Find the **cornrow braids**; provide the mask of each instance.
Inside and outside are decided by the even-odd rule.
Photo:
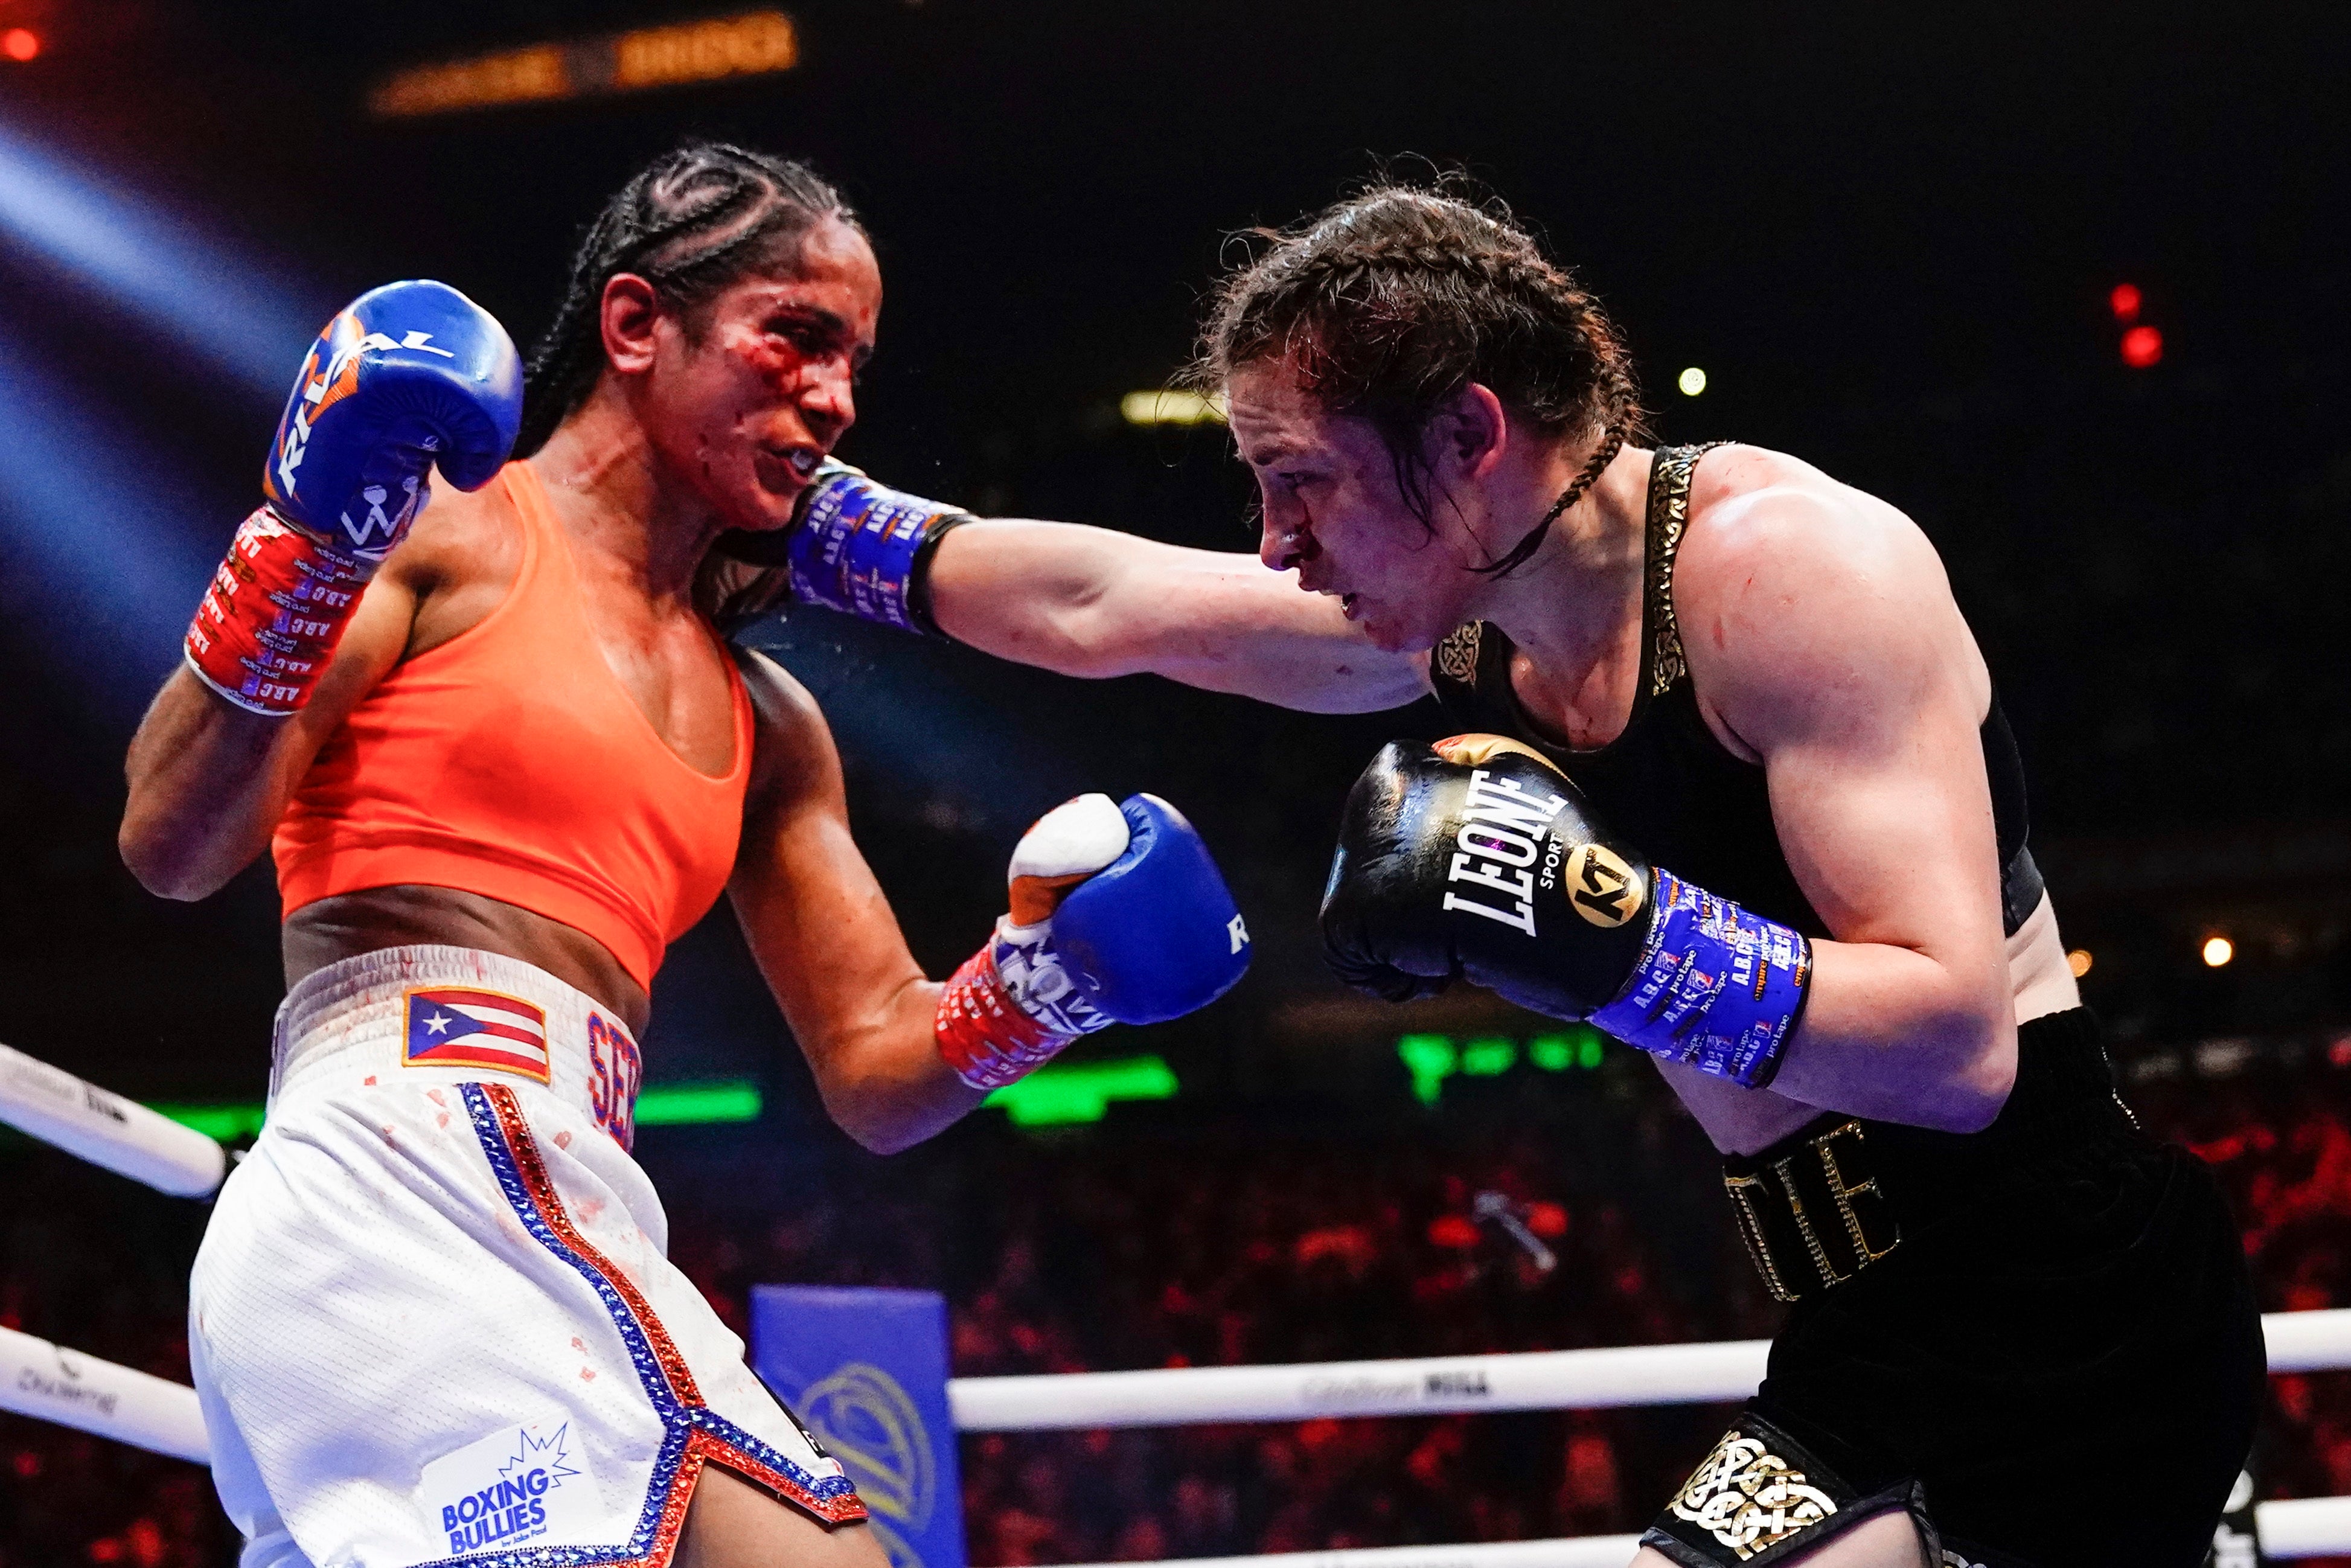
[[[803,163],[715,141],[692,140],[653,160],[611,198],[589,226],[573,257],[562,301],[525,366],[525,409],[515,455],[535,453],[594,388],[605,363],[600,328],[601,300],[607,281],[622,271],[646,277],[666,307],[688,313],[741,278],[790,265],[807,234],[829,219],[863,230],[839,191]]]
[[[1189,379],[1205,389],[1219,388],[1240,367],[1266,361],[1288,361],[1306,391],[1326,410],[1365,418],[1380,434],[1405,503],[1433,532],[1428,426],[1437,411],[1473,382],[1488,386],[1513,413],[1558,439],[1592,439],[1593,454],[1540,522],[1480,573],[1504,575],[1531,559],[1552,524],[1588,490],[1625,444],[1648,434],[1630,358],[1603,307],[1497,203],[1476,204],[1438,187],[1383,183],[1287,229],[1255,231],[1266,248],[1219,284]]]

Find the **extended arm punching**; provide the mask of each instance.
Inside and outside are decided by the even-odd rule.
[[[892,490],[837,463],[821,470],[791,528],[778,535],[730,535],[726,547],[747,561],[781,568],[794,599],[882,623],[947,636],[998,656],[1088,679],[1146,673],[1311,712],[1370,712],[1402,706],[1426,694],[1426,659],[1375,649],[1330,600],[1301,592],[1289,574],[1270,570],[1251,555],[1180,548],[1104,528],[1055,522],[976,519],[954,507]]]

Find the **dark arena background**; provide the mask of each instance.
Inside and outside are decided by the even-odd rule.
[[[882,256],[888,306],[843,455],[891,482],[994,514],[1081,519],[1207,548],[1252,549],[1249,486],[1221,425],[1165,398],[1236,232],[1290,220],[1379,172],[1460,169],[1506,199],[1604,298],[1629,335],[1660,437],[1780,446],[1907,509],[1939,549],[2022,740],[2038,851],[2086,998],[2108,1022],[2124,1095],[2145,1123],[2213,1164],[2239,1207],[2266,1312],[2351,1307],[2351,282],[2342,240],[2351,26],[2322,6],[1821,7],[798,0],[789,12],[543,0],[0,0],[0,1040],[238,1144],[258,1128],[280,975],[266,864],[198,904],[149,897],[117,859],[123,747],[254,486],[287,382],[317,325],[350,295],[396,277],[447,279],[530,340],[549,319],[580,226],[637,162],[689,131],[807,158],[846,188]],[[905,1286],[945,1294],[956,1376],[1459,1354],[1765,1337],[1778,1320],[1735,1236],[1706,1140],[1637,1054],[1467,991],[1399,1011],[1356,997],[1323,970],[1312,920],[1345,788],[1384,739],[1446,733],[1433,704],[1369,718],[1312,718],[1137,678],[1082,685],[802,610],[755,632],[820,699],[847,757],[856,831],[928,972],[944,977],[1002,908],[1004,856],[1029,820],[1078,789],[1155,790],[1183,806],[1218,852],[1259,945],[1241,988],[1184,1023],[1108,1033],[927,1145],[882,1159],[835,1131],[724,905],[674,949],[657,984],[640,1155],[664,1193],[676,1260],[738,1327],[759,1283]],[[1723,1426],[1721,1406],[1687,1405],[963,1436],[958,1458],[971,1564],[1052,1564],[1588,1536],[1638,1531]],[[10,1133],[0,1145],[0,1325],[184,1383],[186,1272],[207,1214]],[[0,1415],[0,1567],[228,1564],[235,1542],[202,1469],[23,1416]],[[2264,1498],[2351,1495],[2351,1375],[2275,1375],[2257,1469]]]

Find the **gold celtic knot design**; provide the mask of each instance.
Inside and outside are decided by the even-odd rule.
[[[1837,1503],[1770,1451],[1767,1443],[1732,1429],[1699,1466],[1669,1506],[1672,1513],[1710,1532],[1718,1542],[1734,1552],[1742,1562],[1836,1513]]]
[[[1472,622],[1458,627],[1437,644],[1434,653],[1438,671],[1450,680],[1466,685],[1474,682],[1483,623]]]
[[[1723,442],[1657,449],[1653,461],[1647,521],[1646,618],[1653,638],[1650,658],[1650,696],[1662,695],[1687,674],[1687,664],[1673,602],[1674,568],[1688,518],[1689,497],[1694,470],[1701,455]]]

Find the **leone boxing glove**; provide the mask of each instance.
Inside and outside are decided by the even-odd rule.
[[[1073,799],[1039,820],[1017,847],[1008,873],[1010,909],[989,941],[946,983],[936,1013],[936,1035],[943,1058],[973,1088],[994,1088],[1016,1081],[1080,1037],[1115,1023],[1161,1022],[1203,1008],[1230,989],[1247,970],[1251,948],[1246,926],[1203,840],[1173,806],[1146,793],[1115,805],[1103,794]]]
[[[1531,747],[1501,737],[1467,736],[1437,744],[1391,742],[1359,779],[1349,797],[1320,916],[1327,959],[1343,979],[1393,1001],[1433,994],[1460,977],[1552,1018],[1588,1021],[1629,1044],[1752,1088],[1770,1081],[1793,1029],[1810,977],[1810,948],[1805,937],[1651,865],[1637,849],[1611,833],[1573,782]]]
[[[305,706],[371,577],[426,504],[433,468],[461,489],[478,489],[504,465],[518,429],[522,392],[521,361],[502,325],[459,292],[436,281],[409,279],[361,295],[329,322],[308,351],[278,425],[264,473],[265,503],[241,526],[191,625],[184,647],[193,672],[222,697],[252,712],[284,716]]]

